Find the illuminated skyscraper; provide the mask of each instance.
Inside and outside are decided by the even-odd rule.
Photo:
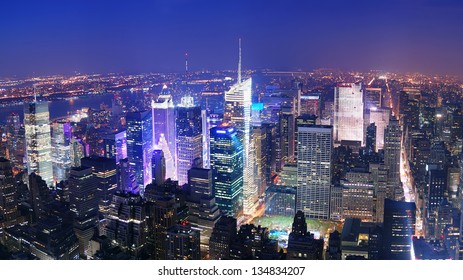
[[[108,134],[103,137],[103,147],[104,157],[116,159],[117,164],[121,159],[127,158],[127,140],[126,131],[124,130],[114,133]]]
[[[253,214],[258,198],[258,188],[254,180],[255,176],[254,171],[255,167],[254,150],[254,144],[251,140],[251,120],[252,92],[252,79],[250,78],[244,81],[241,80],[241,38],[239,44],[239,52],[238,75],[237,83],[230,88],[225,94],[225,103],[224,122],[234,126],[238,132],[238,136],[242,143],[243,149],[243,195],[244,199],[243,204],[243,214]]]
[[[365,108],[366,110],[370,110],[373,108],[380,108],[382,105],[382,89],[380,88],[368,88],[368,86],[365,90]]]
[[[379,108],[373,107],[375,108],[370,109],[369,118],[369,124],[374,123],[375,123],[376,129],[376,152],[379,150],[384,148],[384,132],[389,123],[390,118],[391,114],[391,109],[387,108]]]
[[[9,160],[11,161],[12,165],[17,167],[21,169],[23,168],[23,164],[25,152],[25,143],[24,126],[21,126],[20,118],[17,113],[11,113],[7,118],[7,125],[6,130],[8,138],[8,144]]]
[[[393,116],[385,130],[384,158],[384,163],[388,171],[388,192],[387,197],[392,199],[399,198],[401,195],[400,164],[401,148],[401,134],[402,136],[401,128],[398,121]]]
[[[28,174],[33,173],[33,172],[40,176],[46,182],[48,186],[52,185],[53,179],[51,144],[48,103],[46,102],[33,102],[31,103],[26,103],[24,107],[24,117],[26,141],[27,164]]]
[[[129,161],[127,158],[125,159],[120,160],[116,167],[117,167],[116,174],[117,172],[117,191],[126,193],[124,192],[138,193],[138,186],[136,182],[135,181],[135,177],[133,172],[132,167],[129,163]]]
[[[176,139],[177,143],[176,147],[177,153],[177,176],[180,187],[188,182],[188,170],[191,169],[193,162],[196,158],[202,159],[202,142],[203,138],[202,134],[202,127],[201,108],[194,105],[194,101],[192,97],[183,97],[181,100],[181,104],[176,109]]]
[[[81,140],[73,137],[70,142],[70,155],[71,167],[79,167],[81,164],[81,159],[86,156],[85,155],[85,147]]]
[[[331,156],[333,144],[332,135],[332,126],[300,125],[297,128],[297,177],[298,181],[297,192],[297,210],[303,211],[308,218],[323,219],[329,219],[330,211],[329,205],[330,195],[331,178],[332,174],[331,169]]]
[[[210,127],[211,129],[209,118],[207,112],[207,110],[201,110],[202,128],[202,141],[203,145],[202,150],[203,151],[202,156],[203,164],[203,168],[210,169]]]
[[[340,143],[342,140],[359,141],[363,143],[364,124],[363,115],[364,106],[363,101],[363,92],[361,83],[342,83],[344,84],[339,84],[335,87],[334,98],[334,139],[335,143]]]
[[[129,163],[131,165],[135,175],[135,179],[141,195],[143,196],[145,186],[151,183],[152,179],[152,153],[153,149],[152,138],[153,137],[152,130],[152,117],[151,112],[147,111],[135,112],[127,114],[126,121],[127,119],[127,151]]]
[[[213,180],[213,196],[215,196],[217,205],[224,214],[235,217],[242,211],[243,205],[243,148],[237,136],[235,128],[227,126],[219,126],[211,129],[211,165]]]
[[[4,158],[0,158],[0,228],[6,228],[14,225],[19,222],[19,215],[17,197],[17,188],[16,181],[13,175],[12,171],[12,167],[10,162]]]
[[[224,118],[225,122],[235,126],[239,138],[243,144],[243,174],[244,214],[251,214],[257,201],[257,186],[254,181],[254,164],[253,143],[251,140],[251,108],[252,102],[251,98],[252,90],[252,79],[250,78],[243,82],[235,85],[225,94],[225,102],[226,104]]]
[[[70,123],[66,122],[53,122],[51,128],[52,154],[53,175],[53,179],[55,184],[68,179],[71,166],[70,151],[71,129]]]
[[[314,115],[319,117],[321,114],[320,106],[321,100],[321,93],[310,93],[312,94],[301,96],[300,99],[300,104],[301,102],[300,109],[300,115]]]
[[[176,154],[175,127],[175,114],[172,96],[167,91],[166,85],[162,92],[157,99],[152,101],[151,108],[152,106],[153,130],[153,144],[158,146],[162,149],[166,159],[166,177],[175,180],[177,179],[176,170]],[[167,161],[169,157],[173,158],[171,162]],[[167,145],[163,144],[164,140]]]
[[[375,124],[376,123],[371,123],[371,124],[367,126],[366,133],[366,139],[365,150],[366,154],[371,155],[375,153],[376,149],[376,136],[377,128]]]

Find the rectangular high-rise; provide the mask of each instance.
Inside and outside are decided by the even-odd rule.
[[[379,108],[373,107],[369,112],[369,124],[374,123],[375,123],[376,129],[376,152],[379,150],[384,148],[384,132],[386,127],[388,126],[391,114],[391,109],[387,108]]]
[[[68,179],[71,166],[70,150],[71,132],[71,127],[70,123],[66,122],[54,122],[51,127],[52,154],[53,178],[55,184]]]
[[[53,179],[53,175],[51,145],[51,139],[49,119],[49,110],[47,102],[33,102],[31,103],[25,103],[24,110],[24,118],[26,141],[26,149],[28,174],[33,173],[33,172],[42,177],[42,179],[46,182],[48,186],[52,185]]]
[[[222,126],[211,128],[211,167],[213,179],[213,195],[216,199],[216,202],[223,214],[236,217],[242,212],[243,206],[243,149],[234,127]]]
[[[401,152],[401,139],[402,133],[401,128],[398,121],[393,116],[385,130],[384,157],[384,163],[388,171],[388,198],[399,198],[401,195],[400,162]]]
[[[303,211],[308,218],[323,219],[329,219],[330,210],[329,206],[331,179],[332,174],[331,169],[331,162],[333,143],[333,132],[331,126],[305,125],[297,126],[297,178],[298,182],[297,189],[297,210]]]
[[[343,140],[355,141],[359,141],[363,144],[364,123],[363,114],[364,107],[363,100],[363,91],[361,83],[343,83],[336,85],[334,93],[334,139],[335,143],[339,143]]]
[[[176,109],[176,140],[177,162],[177,176],[180,187],[188,182],[188,170],[192,167],[194,159],[202,159],[203,155],[202,150],[203,139],[202,132],[202,120],[201,109],[199,106],[195,106],[193,98],[188,96],[182,98],[182,102]]]
[[[415,233],[416,217],[416,206],[414,202],[410,202],[394,201],[386,198],[384,205],[384,220],[383,243],[383,254],[382,259],[393,260],[408,260],[412,259],[412,252],[413,248],[412,243],[412,238]]]
[[[135,179],[139,189],[140,194],[143,196],[146,185],[150,184],[152,180],[152,153],[153,149],[152,138],[153,137],[152,130],[152,116],[150,111],[142,111],[140,112],[136,112],[128,113],[126,118],[127,126],[127,154],[130,166],[131,165],[135,175]]]

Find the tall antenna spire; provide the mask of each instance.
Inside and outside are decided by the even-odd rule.
[[[239,38],[239,56],[238,71],[238,83],[241,83],[241,58],[242,60],[241,55],[241,38]]]
[[[188,76],[188,54],[189,53],[185,52],[185,74],[187,78]]]
[[[36,84],[33,85],[34,97],[34,103],[37,103],[37,99],[36,88]]]
[[[185,82],[186,88],[185,90],[187,95],[188,95],[189,97],[190,93],[188,86],[189,79],[188,72],[188,52],[185,52]]]

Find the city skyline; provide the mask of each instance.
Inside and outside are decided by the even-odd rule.
[[[350,4],[343,1],[283,1],[222,2],[175,0],[164,3],[153,1],[91,3],[87,0],[70,0],[68,5],[22,1],[22,11],[17,4],[5,4],[8,16],[0,18],[0,36],[7,42],[0,46],[0,74],[40,70],[27,78],[0,78],[0,259],[29,260],[441,260],[463,260],[463,76],[424,74],[428,71],[459,72],[463,40],[454,35],[463,20],[454,18],[463,5],[453,0],[424,0],[379,2],[360,0]],[[277,267],[262,268],[259,275],[292,275]],[[423,72],[402,73],[416,68]],[[98,70],[101,74],[83,74]]]
[[[236,1],[226,4],[208,1],[194,2],[177,0],[164,3],[153,1],[138,1],[134,4],[120,1],[89,3],[85,1],[73,1],[62,3],[19,1],[4,3],[0,18],[0,37],[4,43],[0,47],[0,77],[82,73],[108,73],[183,72],[185,63],[185,52],[187,52],[190,71],[203,70],[234,69],[236,58],[236,41],[241,37],[243,41],[243,69],[309,69],[324,67],[352,70],[380,69],[386,71],[416,72],[450,74],[463,74],[459,66],[463,62],[459,55],[463,40],[456,36],[461,30],[463,23],[459,13],[463,8],[463,4],[458,1],[394,1],[382,2],[360,1],[352,2],[332,0],[320,2],[310,1],[296,1],[289,3],[278,1]]]

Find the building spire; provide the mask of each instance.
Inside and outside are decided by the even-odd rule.
[[[241,83],[241,59],[242,61],[241,54],[241,38],[239,38],[239,56],[238,71],[238,78],[237,82],[240,83]]]
[[[34,97],[34,103],[37,103],[37,97],[36,88],[36,84],[33,85]]]
[[[185,52],[185,74],[187,80],[188,78],[188,52]]]

